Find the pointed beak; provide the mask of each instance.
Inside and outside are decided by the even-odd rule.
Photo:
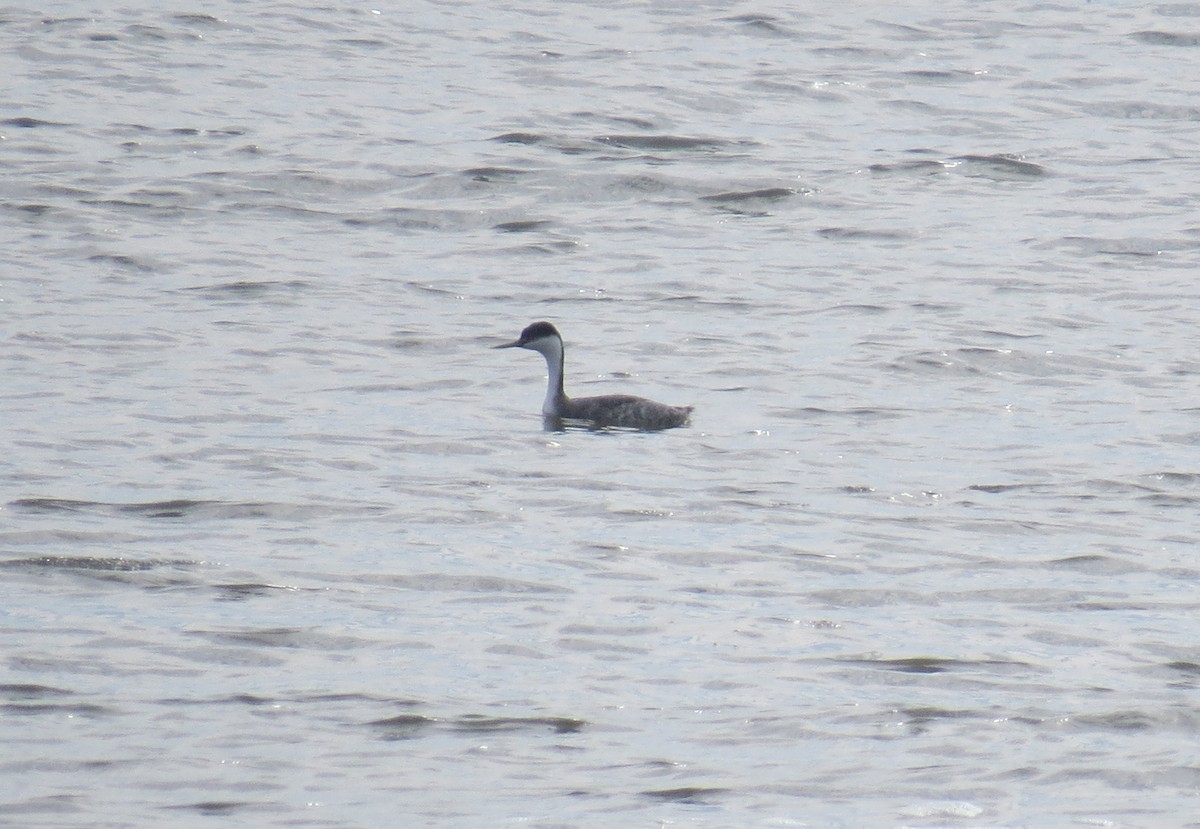
[[[500,349],[517,347],[521,347],[521,342],[518,340],[509,343],[493,346],[494,349]]]

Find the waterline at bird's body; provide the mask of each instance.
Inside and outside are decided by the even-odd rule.
[[[547,429],[562,430],[565,421],[577,421],[585,423],[592,428],[623,428],[652,431],[688,425],[692,406],[672,406],[629,395],[610,395],[573,399],[566,396],[564,388],[564,363],[565,351],[561,336],[550,322],[537,322],[526,327],[518,340],[495,348],[519,347],[537,351],[545,357],[549,373],[547,392],[542,409],[543,416]]]

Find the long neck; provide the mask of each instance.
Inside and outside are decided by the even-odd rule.
[[[543,404],[543,415],[559,416],[567,401],[564,389],[564,349],[560,339],[554,338],[548,342],[544,349],[539,349],[545,358],[548,366],[548,384],[546,397]]]

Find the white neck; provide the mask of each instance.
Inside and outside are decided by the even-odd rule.
[[[561,340],[556,337],[548,337],[529,344],[530,348],[539,352],[545,357],[548,369],[548,379],[547,392],[542,406],[543,415],[550,416],[558,416],[566,399],[564,388],[564,349]]]

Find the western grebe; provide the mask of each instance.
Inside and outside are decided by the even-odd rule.
[[[585,421],[593,428],[615,427],[651,431],[688,425],[692,406],[671,406],[630,395],[610,395],[573,399],[567,397],[564,390],[564,348],[561,335],[551,323],[543,321],[531,324],[523,330],[518,340],[494,348],[520,347],[539,352],[545,357],[549,373],[547,393],[542,409],[546,428],[561,430],[564,420]]]

